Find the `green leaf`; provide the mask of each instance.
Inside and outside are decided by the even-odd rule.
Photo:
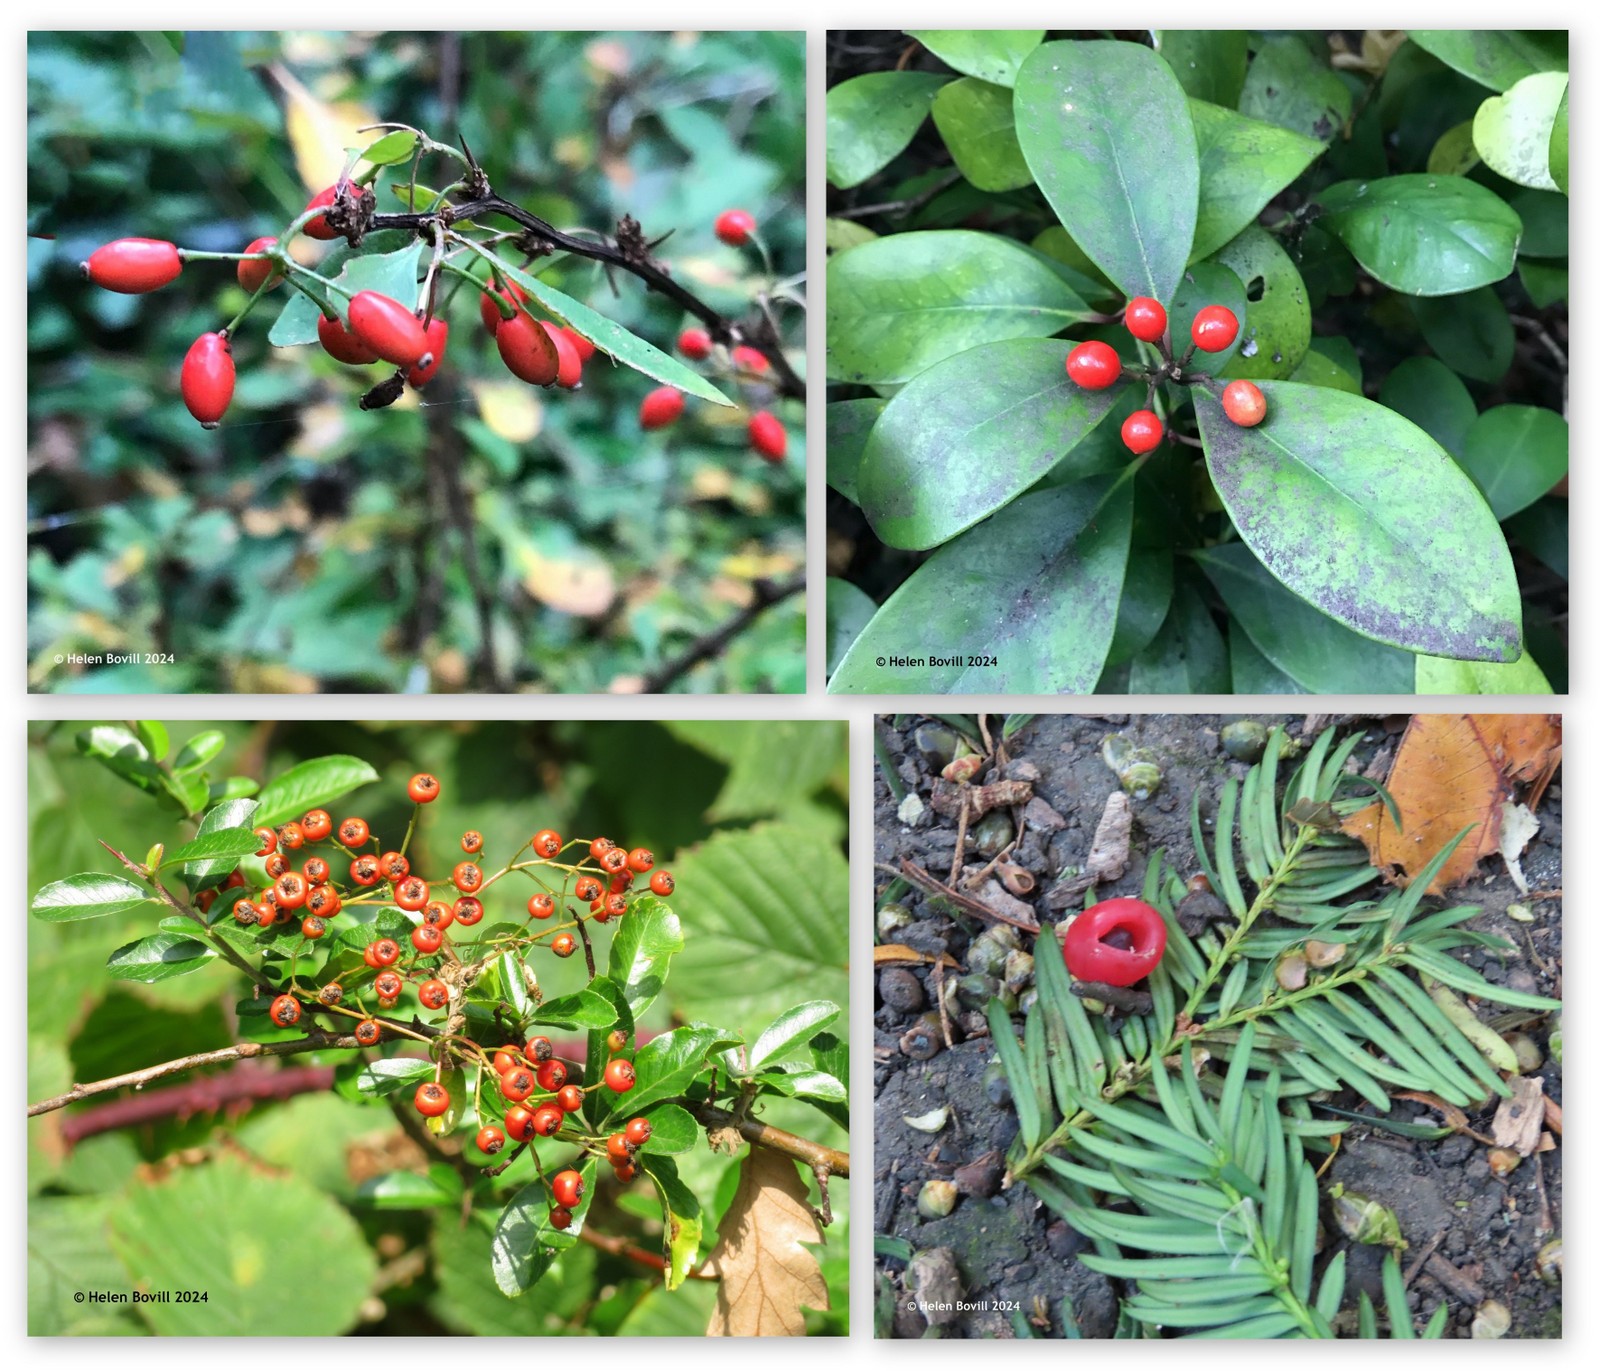
[[[1194,129],[1186,96],[1169,66],[1150,49],[1130,42],[1053,42],[1037,48],[1023,65],[1017,79],[1015,108],[1018,139],[1036,181],[1072,238],[1123,294],[1169,301],[1180,279],[1194,237],[1199,178]]]
[[[1167,615],[1156,637],[1131,661],[1128,687],[1129,693],[1184,694],[1226,693],[1231,688],[1227,648],[1207,606],[1190,578],[1185,576],[1177,581]]]
[[[1484,100],[1473,121],[1473,143],[1485,164],[1501,176],[1522,186],[1554,191],[1560,187],[1551,171],[1550,152],[1557,116],[1566,95],[1568,79],[1566,72],[1545,72],[1523,77],[1503,95]]]
[[[396,165],[409,159],[415,151],[418,143],[418,135],[410,130],[397,129],[384,134],[362,152],[362,159],[372,165]]]
[[[1514,354],[1515,334],[1506,307],[1493,289],[1485,287],[1459,295],[1415,299],[1410,304],[1423,337],[1448,367],[1462,375],[1490,383],[1497,382],[1508,370]]]
[[[528,1017],[528,1023],[568,1028],[608,1029],[617,1022],[617,1011],[605,997],[586,988],[572,993],[544,1001],[535,1008]],[[627,919],[634,916],[631,909]]]
[[[136,734],[147,750],[152,760],[158,763],[164,760],[170,748],[170,737],[166,727],[162,722],[151,720],[135,721],[134,727]]]
[[[1327,65],[1317,59],[1299,37],[1285,35],[1267,39],[1254,54],[1237,107],[1244,114],[1315,139],[1325,145],[1331,143],[1351,117],[1352,92]]]
[[[1435,357],[1417,356],[1404,359],[1385,379],[1378,394],[1380,402],[1410,420],[1458,459],[1464,451],[1466,435],[1477,419],[1477,408],[1469,391],[1456,373]]]
[[[620,363],[679,390],[721,406],[732,407],[733,401],[700,374],[618,323],[536,277],[497,258],[502,274],[518,283],[538,305],[558,322],[569,326],[603,353]]]
[[[857,476],[859,503],[878,537],[891,546],[921,550],[941,545],[1012,501],[1061,463],[1070,477],[1096,474],[1105,468],[1091,457],[1081,472],[1073,463],[1075,448],[1108,414],[1123,391],[1120,386],[1089,392],[1068,381],[1063,367],[1070,344],[1057,339],[1017,339],[978,346],[933,365],[896,394],[871,431]]]
[[[363,1096],[389,1096],[413,1087],[434,1075],[435,1068],[433,1062],[420,1058],[393,1058],[374,1061],[363,1067],[356,1075],[355,1087]]]
[[[895,71],[870,73],[836,84],[826,95],[827,180],[840,189],[859,185],[887,166],[908,145],[927,116],[936,92],[949,78],[935,73]]]
[[[365,290],[377,291],[409,306],[416,302],[418,294],[418,269],[423,246],[419,238],[410,240],[393,252],[368,250],[353,254],[343,242],[332,251],[318,269],[350,296]],[[317,321],[323,311],[309,295],[296,289],[268,332],[268,342],[276,348],[317,344]],[[342,321],[347,322],[348,296],[337,291],[326,291],[327,300]],[[374,243],[402,236],[384,234],[368,240],[369,249]]]
[[[844,754],[843,727],[831,721],[788,720],[716,721],[684,721],[668,725],[674,734],[729,765],[729,774],[707,815],[713,821],[754,818],[779,813],[823,786],[839,765]]]
[[[630,1117],[640,1113],[650,1105],[682,1096],[690,1085],[705,1070],[708,1053],[730,1041],[723,1030],[701,1024],[694,1024],[657,1035],[638,1050],[633,1060],[637,1082],[631,1091],[608,1097],[611,1118]]]
[[[1247,316],[1242,318],[1237,349],[1223,374],[1257,380],[1286,378],[1298,367],[1309,346],[1311,331],[1310,310],[1306,287],[1295,264],[1273,236],[1253,225],[1212,256],[1211,262],[1226,268],[1244,285],[1249,304]]]
[[[549,1223],[552,1201],[543,1179],[529,1184],[512,1197],[497,1222],[491,1249],[491,1273],[500,1292],[513,1299],[531,1288],[547,1273],[556,1257],[577,1245],[594,1194],[596,1164],[591,1158],[578,1167],[583,1178],[583,1196],[571,1211],[571,1224],[562,1231]]]
[[[672,957],[683,950],[685,943],[678,916],[666,905],[654,897],[643,897],[636,901],[622,921],[612,941],[607,970],[608,978],[621,989],[635,1019],[653,1002],[663,987]]]
[[[1199,201],[1190,261],[1208,257],[1254,223],[1263,208],[1296,179],[1324,150],[1324,142],[1269,123],[1264,123],[1203,100],[1190,99],[1199,163]]]
[[[1550,683],[1533,658],[1525,653],[1519,661],[1511,663],[1462,662],[1420,654],[1416,656],[1414,689],[1417,694],[1457,695],[1544,694],[1553,693]]]
[[[360,787],[377,781],[379,776],[372,766],[361,758],[347,755],[331,755],[302,762],[265,784],[259,794],[255,821],[257,825],[275,826],[291,820],[298,820],[307,810],[326,805],[341,798]]]
[[[1242,543],[1228,543],[1191,553],[1210,579],[1236,621],[1267,660],[1311,693],[1411,694],[1414,687],[1413,655],[1365,638],[1333,620],[1284,587]]]
[[[34,917],[50,922],[63,922],[124,914],[146,904],[153,904],[157,901],[145,888],[122,876],[84,872],[44,886],[35,896],[30,908]]]
[[[867,594],[849,582],[829,576],[825,589],[826,631],[826,674],[831,676],[851,644],[877,611],[877,605]]]
[[[111,1211],[110,1245],[132,1278],[151,1291],[204,1291],[205,1302],[143,1304],[139,1312],[157,1334],[169,1336],[276,1336],[285,1332],[286,1311],[281,1296],[285,1235],[315,1234],[319,1260],[328,1264],[294,1290],[291,1323],[297,1336],[330,1336],[354,1330],[376,1274],[377,1262],[357,1223],[340,1204],[302,1178],[278,1174],[225,1154],[202,1165],[178,1168],[165,1179],[130,1187]]]
[[[826,407],[827,484],[853,503],[860,504],[857,489],[858,468],[872,429],[888,402],[879,397],[829,403]]]
[[[1560,191],[1540,189],[1524,189],[1512,195],[1508,201],[1523,223],[1523,235],[1519,248],[1520,258],[1566,259],[1569,254],[1569,201]]]
[[[1087,693],[1092,691],[1110,648],[1128,553],[1132,503],[1127,486],[1114,486],[1112,478],[1096,478],[1027,495],[940,549],[891,595],[853,645],[828,685],[831,692],[892,691],[940,693]]]
[[[1548,163],[1552,179],[1563,194],[1569,193],[1569,169],[1568,92],[1564,90],[1552,126],[1548,154]]]
[[[1130,553],[1117,613],[1117,621],[1107,659],[1108,667],[1128,660],[1144,650],[1155,638],[1170,609],[1174,581],[1172,552],[1166,548],[1147,550],[1134,548]]]
[[[780,1015],[762,1032],[750,1048],[749,1069],[752,1073],[770,1065],[785,1062],[817,1033],[835,1021],[841,1012],[840,1007],[831,1001],[815,1000],[800,1004]]]
[[[639,1166],[648,1175],[655,1187],[662,1206],[663,1254],[666,1259],[665,1285],[668,1290],[675,1290],[685,1281],[697,1262],[702,1231],[700,1204],[693,1192],[680,1180],[675,1163],[666,1157],[652,1154],[647,1150],[639,1155]]]
[[[253,854],[261,847],[261,841],[250,828],[234,827],[215,827],[207,831],[201,831],[196,838],[167,854],[161,864],[163,868],[177,864],[223,861],[232,861],[231,871],[239,859]]]
[[[1500,280],[1512,271],[1523,226],[1515,212],[1491,190],[1463,177],[1415,173],[1368,180],[1339,182],[1323,191],[1318,198],[1325,212],[1318,225],[1336,235],[1371,276],[1394,289],[1415,296],[1454,295]]]
[[[413,1211],[440,1208],[460,1207],[461,1199],[459,1184],[453,1189],[443,1184],[432,1176],[402,1171],[397,1171],[370,1178],[356,1188],[355,1203],[377,1210]]]
[[[1561,479],[1568,471],[1568,424],[1557,412],[1540,406],[1507,404],[1493,407],[1480,415],[1466,436],[1460,463],[1482,491],[1497,519],[1503,520],[1533,504]]]
[[[226,744],[226,735],[219,730],[207,730],[195,735],[183,745],[173,763],[174,770],[180,772],[197,769],[213,759],[221,752]]]
[[[948,65],[965,75],[1007,87],[1013,86],[1022,63],[1039,45],[1045,35],[1043,30],[968,29],[964,30],[907,30],[908,35],[916,39]]]
[[[1192,393],[1212,481],[1246,545],[1289,590],[1368,638],[1435,655],[1494,661],[1514,660],[1520,654],[1520,598],[1508,551],[1491,512],[1451,458],[1421,430],[1384,407],[1344,392],[1283,382],[1267,382],[1268,419],[1255,428],[1241,428],[1226,420],[1214,395],[1198,386]]]
[[[1353,395],[1363,395],[1363,389],[1359,380],[1334,361],[1318,350],[1312,349],[1307,351],[1300,364],[1287,379],[1301,383],[1342,390]]]
[[[1468,120],[1450,128],[1438,138],[1430,152],[1425,169],[1429,174],[1466,175],[1479,165],[1480,159],[1472,141],[1472,121]]]
[[[986,1012],[990,1027],[991,1039],[1011,1087],[1022,1141],[1030,1150],[1036,1147],[1041,1139],[1043,1122],[1036,1092],[1031,1087],[1028,1069],[1009,1016],[996,996],[989,1001]]]
[[[196,842],[207,840],[218,834],[243,832],[251,836],[254,844],[242,856],[253,854],[260,846],[253,833],[254,814],[258,806],[254,799],[239,798],[223,801],[215,805],[204,815],[197,829]],[[237,859],[227,854],[212,853],[209,860],[191,860],[185,868],[184,877],[192,891],[198,891],[219,884],[227,878],[237,866]],[[167,862],[178,860],[180,854],[174,853]]]
[[[150,984],[171,979],[201,969],[218,955],[209,945],[190,935],[162,932],[141,938],[119,948],[108,957],[106,964],[107,974],[114,979]]]
[[[1241,29],[1228,30],[1156,30],[1153,35],[1155,50],[1166,61],[1189,97],[1232,109],[1237,106],[1247,73],[1249,33]]]
[[[834,255],[827,263],[828,375],[833,380],[874,384],[905,382],[942,359],[980,344],[1009,338],[1049,336],[1088,314],[1087,306],[1046,263],[1018,243],[993,235],[965,230],[911,232],[894,235]]]
[[[1536,72],[1566,71],[1568,63],[1568,33],[1564,30],[1504,31],[1455,29],[1449,30],[1409,30],[1408,38],[1458,72],[1495,91],[1504,91],[1523,78]]]
[[[148,750],[132,731],[120,725],[98,725],[75,735],[75,743],[80,753],[96,759],[117,775],[146,791],[156,788],[162,777],[161,771],[151,759]]]
[[[935,97],[931,111],[936,127],[963,177],[979,190],[1001,193],[1032,184],[1032,174],[1018,144],[1013,114],[1011,89],[965,76],[943,87]]]
[[[700,1135],[700,1126],[685,1108],[675,1103],[661,1103],[647,1109],[641,1115],[651,1123],[651,1135],[641,1149],[643,1153],[657,1155],[678,1154],[692,1150]]]

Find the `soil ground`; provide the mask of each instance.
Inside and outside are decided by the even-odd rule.
[[[916,1200],[924,1182],[1006,1149],[1017,1131],[1016,1113],[990,1103],[983,1078],[994,1056],[988,1036],[971,1036],[923,1061],[906,1056],[900,1040],[924,1010],[901,1012],[884,1003],[881,973],[875,1011],[875,1231],[919,1251],[948,1247],[955,1257],[968,1310],[934,1331],[907,1303],[901,1284],[904,1247],[878,1257],[879,1336],[1014,1337],[1012,1304],[1034,1320],[1035,1336],[1061,1336],[1062,1299],[1069,1298],[1083,1337],[1110,1337],[1117,1319],[1119,1285],[1074,1260],[1085,1241],[1020,1185],[983,1199],[964,1193],[948,1217],[919,1218]],[[1482,1144],[1462,1135],[1422,1142],[1358,1126],[1347,1133],[1325,1177],[1394,1209],[1408,1244],[1401,1268],[1430,1250],[1448,1263],[1445,1285],[1425,1266],[1410,1279],[1409,1294],[1420,1324],[1443,1299],[1451,1308],[1444,1336],[1467,1338],[1478,1299],[1500,1300],[1511,1312],[1510,1338],[1561,1335],[1561,1292],[1538,1279],[1534,1258],[1549,1237],[1538,1230],[1545,1205],[1559,1236],[1562,1186],[1561,1149],[1530,1158],[1503,1179],[1493,1176]],[[1219,746],[1221,727],[1238,716],[1285,724],[1290,737],[1302,735],[1299,716],[1143,715],[1040,715],[1017,731],[1006,752],[1039,768],[1035,790],[1067,823],[1054,835],[1028,832],[1014,857],[1047,891],[1064,868],[1082,867],[1106,800],[1119,783],[1100,756],[1102,739],[1117,731],[1155,754],[1164,773],[1157,793],[1135,803],[1131,862],[1122,878],[1097,890],[1101,897],[1139,894],[1149,854],[1163,848],[1185,876],[1197,870],[1188,829],[1191,794],[1199,786],[1207,813],[1224,778],[1247,771]],[[1483,863],[1474,879],[1450,892],[1450,903],[1483,906],[1467,927],[1509,938],[1516,954],[1469,949],[1456,953],[1494,983],[1559,997],[1562,947],[1560,896],[1532,902],[1533,923],[1508,918],[1507,906],[1525,904],[1497,856]],[[917,731],[944,726],[923,716],[882,716],[875,721],[880,761],[874,790],[878,902],[903,857],[946,879],[957,839],[953,819],[907,827],[884,776],[888,764],[907,791],[927,800],[938,768],[917,745]],[[913,891],[896,895],[915,920],[886,939],[962,961],[981,924],[959,921]],[[1562,798],[1559,774],[1539,807],[1540,831],[1523,856],[1531,890],[1561,891]],[[1365,731],[1352,763],[1361,770],[1394,749],[1407,718],[1320,717],[1317,728],[1333,723]],[[1349,1243],[1347,1294],[1364,1287],[1377,1298],[1382,1248]],[[934,1137],[904,1122],[948,1106],[951,1121]],[[1538,1071],[1550,1099],[1562,1100],[1561,1067],[1548,1059]],[[1437,1115],[1399,1100],[1394,1117],[1437,1125]],[[1542,1018],[1528,1029],[1542,1051],[1548,1047]],[[934,1004],[926,968],[915,968],[927,1004]],[[1486,1110],[1471,1121],[1483,1133],[1493,1110]],[[1056,917],[1040,895],[1034,902],[1047,919]]]

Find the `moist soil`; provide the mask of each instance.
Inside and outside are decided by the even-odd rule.
[[[983,1197],[999,1183],[997,1163],[1018,1131],[1014,1110],[991,1102],[984,1079],[994,1051],[975,1019],[966,1020],[974,1033],[923,1061],[906,1056],[901,1039],[934,1001],[929,967],[913,967],[925,998],[922,1010],[899,1011],[884,1002],[884,967],[875,998],[875,1222],[879,1336],[1011,1337],[1024,1319],[1035,1336],[1062,1337],[1061,1302],[1068,1298],[1082,1337],[1109,1337],[1115,1329],[1121,1285],[1075,1260],[1085,1241],[1021,1185]],[[1463,1134],[1425,1142],[1355,1125],[1344,1137],[1321,1184],[1340,1183],[1393,1209],[1407,1243],[1402,1271],[1427,1252],[1435,1256],[1412,1275],[1407,1292],[1420,1327],[1442,1300],[1450,1306],[1444,1337],[1467,1338],[1478,1303],[1496,1299],[1511,1312],[1509,1338],[1561,1335],[1561,1291],[1540,1281],[1534,1259],[1551,1235],[1539,1231],[1543,1211],[1559,1237],[1562,1190],[1561,1148],[1534,1155],[1502,1179],[1491,1172],[1485,1145]],[[1162,848],[1185,876],[1197,871],[1189,830],[1190,799],[1198,787],[1208,816],[1224,779],[1248,771],[1219,745],[1222,726],[1241,716],[1283,725],[1297,739],[1305,725],[1363,729],[1351,768],[1384,776],[1407,716],[1040,715],[1016,731],[1005,752],[1038,768],[1034,790],[1066,823],[1057,833],[1026,833],[1012,859],[1037,877],[1036,912],[1049,922],[1061,916],[1042,896],[1065,869],[1082,869],[1102,810],[1119,781],[1102,759],[1101,741],[1116,732],[1155,754],[1163,774],[1158,791],[1135,802],[1129,866],[1121,878],[1098,888],[1099,897],[1139,895],[1149,854]],[[1482,862],[1474,879],[1450,891],[1449,902],[1483,907],[1465,927],[1507,938],[1517,953],[1471,948],[1454,953],[1495,983],[1554,997],[1561,994],[1562,795],[1559,774],[1539,806],[1540,831],[1522,856],[1530,890],[1556,893],[1535,901],[1518,893],[1499,856]],[[879,761],[875,779],[876,906],[906,857],[942,881],[948,878],[957,837],[956,821],[928,813],[915,828],[904,823],[884,773],[891,766],[905,791],[927,801],[941,761],[917,746],[943,724],[922,716],[881,716],[875,721]],[[957,917],[901,882],[894,897],[914,918],[886,939],[962,962],[982,923]],[[954,1255],[963,1310],[936,1328],[907,1303],[903,1243],[915,1253],[944,1247]],[[1361,1287],[1383,1308],[1378,1282],[1385,1248],[1346,1242],[1324,1215],[1330,1243],[1347,1245],[1347,1307]],[[949,1179],[964,1165],[962,1193],[949,1216],[925,1221],[916,1206],[924,1181]],[[1561,1067],[1548,1058],[1538,1070],[1550,1099],[1562,1101]],[[1396,1100],[1394,1117],[1437,1126],[1440,1118],[1418,1105]],[[948,1107],[949,1123],[933,1136],[904,1122]],[[1545,1052],[1547,1024],[1541,1017],[1526,1030]],[[1513,903],[1532,908],[1532,924],[1507,917]],[[1493,1109],[1485,1109],[1470,1124],[1487,1135]],[[909,989],[902,978],[893,997],[904,1003]],[[1358,1108],[1354,1096],[1331,1102]]]

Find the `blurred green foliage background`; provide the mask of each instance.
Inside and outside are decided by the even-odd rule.
[[[272,1250],[316,1253],[315,1292],[297,1286],[296,1332],[700,1334],[716,1287],[694,1280],[669,1296],[639,1267],[580,1245],[526,1298],[507,1300],[488,1275],[489,1228],[462,1224],[460,1206],[391,1209],[356,1194],[368,1176],[424,1167],[385,1106],[328,1091],[255,1104],[238,1116],[207,1113],[93,1136],[65,1149],[58,1121],[115,1094],[28,1123],[30,1333],[283,1332],[285,1279],[305,1274],[300,1255],[279,1270],[245,1260],[265,1239]],[[690,722],[665,723],[170,723],[172,753],[201,731],[220,728],[229,738],[211,774],[267,780],[306,760],[337,752],[366,759],[383,779],[328,807],[336,819],[356,813],[397,842],[410,814],[405,778],[422,768],[439,776],[442,798],[422,810],[410,852],[418,872],[445,871],[460,858],[459,835],[470,826],[485,835],[485,861],[504,860],[541,826],[650,847],[678,882],[673,900],[687,943],[642,1028],[702,1019],[754,1038],[782,1008],[815,998],[847,1006],[847,734],[842,722]],[[104,968],[109,952],[158,928],[158,911],[129,918],[28,924],[28,1099],[240,1040],[235,1008],[248,984],[222,962],[151,986],[111,980]],[[194,826],[77,749],[87,723],[37,723],[29,730],[29,891],[78,872],[118,869],[98,840],[135,854],[188,839]],[[848,1184],[836,1181],[827,1247],[818,1251],[834,1308],[810,1321],[815,1334],[847,1328]],[[645,1188],[624,1194],[608,1182],[590,1220],[603,1231],[658,1249],[660,1208]],[[708,1252],[739,1171],[701,1143],[677,1163],[706,1211]],[[153,1290],[204,1281],[209,1306],[76,1306],[77,1288],[124,1289],[141,1277]],[[766,1122],[845,1150],[848,1130],[800,1100],[765,1099],[757,1111]],[[585,982],[583,959],[543,956],[536,967],[547,997],[574,991]],[[527,890],[509,885],[489,898],[485,927],[522,914]],[[401,1258],[410,1275],[386,1286],[379,1271]],[[603,967],[613,929],[595,928],[596,956]],[[184,1148],[181,1187],[149,1185],[172,1172]],[[296,1056],[294,1064],[343,1061],[348,1052]],[[532,1178],[521,1164],[504,1178],[513,1188]],[[213,1213],[184,1212],[210,1197]],[[193,1229],[193,1245],[168,1241]],[[848,1015],[833,1030],[847,1039]]]
[[[271,295],[237,337],[238,392],[222,430],[203,432],[180,403],[177,368],[195,335],[223,326],[245,300],[228,263],[192,263],[174,285],[147,297],[115,295],[79,280],[76,265],[100,244],[123,235],[166,238],[192,248],[231,252],[282,228],[329,179],[357,123],[398,119],[473,148],[497,191],[561,227],[610,231],[624,213],[637,218],[673,274],[726,314],[744,316],[765,289],[795,365],[804,365],[804,53],[798,34],[32,33],[28,50],[29,640],[35,691],[633,690],[751,602],[757,580],[785,578],[803,565],[803,414],[797,401],[776,404],[791,433],[788,462],[772,469],[747,451],[742,412],[692,402],[685,422],[663,434],[641,433],[636,408],[653,380],[594,358],[579,393],[539,392],[509,377],[465,295],[453,304],[448,360],[426,397],[367,414],[355,401],[384,371],[341,366],[315,348],[272,350],[264,340],[285,293]],[[730,645],[670,684],[692,691],[803,691],[804,613],[798,595],[760,614]],[[666,350],[686,320],[633,278],[567,258],[544,277]],[[711,223],[729,205],[755,213],[774,262],[718,244]],[[57,665],[57,655],[169,653],[173,661]]]

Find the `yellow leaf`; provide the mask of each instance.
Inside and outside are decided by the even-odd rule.
[[[547,556],[530,543],[516,550],[524,587],[531,596],[550,607],[569,614],[592,617],[604,614],[615,598],[615,582],[611,567],[594,554],[578,548],[568,557]]]
[[[270,73],[284,94],[286,131],[301,178],[310,192],[315,193],[334,183],[346,168],[346,148],[363,146],[377,136],[376,132],[361,135],[356,130],[378,122],[378,116],[368,108],[355,101],[325,102],[305,87],[285,66],[274,66]]]
[[[542,429],[543,406],[531,387],[514,381],[477,381],[472,386],[482,421],[494,434],[511,443],[526,443],[536,437]]]

